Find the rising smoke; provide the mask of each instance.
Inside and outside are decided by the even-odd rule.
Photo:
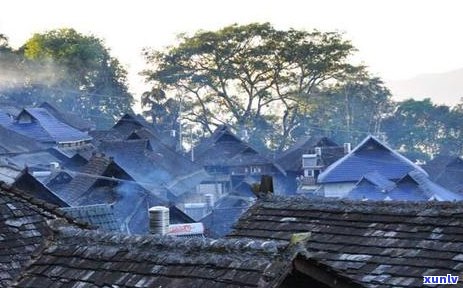
[[[50,59],[38,61],[31,61],[11,51],[5,50],[0,50],[0,93],[11,91],[29,86],[51,86],[65,79],[66,77],[66,69],[56,64]]]

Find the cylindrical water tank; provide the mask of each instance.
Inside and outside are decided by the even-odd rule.
[[[149,209],[150,223],[150,233],[153,234],[159,234],[164,235],[168,233],[170,219],[169,221],[169,208],[162,206],[154,206]]]

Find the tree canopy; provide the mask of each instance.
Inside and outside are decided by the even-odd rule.
[[[234,25],[215,31],[200,31],[192,36],[180,35],[178,44],[163,51],[144,51],[150,68],[143,73],[153,89],[143,94],[144,102],[151,109],[158,94],[178,95],[177,99],[182,105],[185,119],[200,124],[204,130],[211,132],[215,126],[225,123],[234,126],[236,130],[253,136],[260,135],[251,139],[265,143],[276,133],[283,135],[280,139],[283,144],[298,125],[296,118],[304,109],[304,104],[312,97],[313,91],[323,83],[340,77],[353,67],[346,62],[354,49],[350,42],[343,39],[339,33],[331,32],[288,30],[277,30],[269,24]]]
[[[22,85],[7,95],[10,99],[16,99],[21,105],[34,105],[44,101],[50,101],[62,109],[80,115],[85,118],[91,118],[102,127],[112,123],[125,112],[130,111],[133,100],[132,95],[128,92],[126,71],[115,57],[111,57],[109,49],[105,47],[102,40],[92,35],[84,35],[72,29],[56,29],[45,33],[35,34],[15,53],[23,57],[17,67],[21,70],[24,77]]]

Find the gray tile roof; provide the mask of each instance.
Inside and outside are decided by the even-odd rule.
[[[64,227],[55,231],[55,241],[51,242],[24,272],[13,287],[46,287],[56,283],[65,283],[70,287],[218,287],[276,287],[292,268],[291,262],[295,253],[284,243],[273,241],[246,240],[242,239],[236,240],[193,238],[162,237],[152,236],[136,237],[117,235],[95,231],[91,232]]]
[[[78,220],[82,222],[88,223],[93,226],[105,231],[109,231],[120,232],[121,230],[120,224],[115,217],[113,209],[110,205],[106,204],[97,204],[93,205],[81,206],[61,208],[61,210],[71,217]]]
[[[82,227],[86,227],[71,218],[66,216],[63,212],[59,211],[58,207],[36,199],[19,190],[13,189],[1,183],[0,194],[0,272],[0,287],[10,287],[12,281],[31,259],[33,253],[39,247],[50,237],[52,233],[48,226],[47,221],[53,219],[60,219],[71,225],[76,225]]]
[[[29,137],[37,141],[45,143],[56,143],[82,141],[90,141],[92,138],[86,133],[80,131],[60,121],[53,116],[44,108],[26,108],[17,116],[20,117],[27,114],[35,120],[29,123],[20,123],[17,121],[10,118],[6,119],[2,118],[0,120],[1,125],[8,129],[12,130],[24,136]]]
[[[275,197],[260,201],[248,210],[235,226],[234,230],[229,237],[240,237],[289,241],[292,233],[299,232],[312,232],[306,244],[308,259],[349,278],[365,287],[423,287],[423,275],[463,275],[463,202],[394,202],[340,201],[327,199],[285,198]]]
[[[326,183],[347,182],[358,182],[365,174],[375,171],[390,180],[401,178],[410,171],[417,170],[426,175],[428,175],[423,169],[395,151],[385,144],[373,136],[368,136],[353,150],[348,154],[331,165],[317,177],[317,181],[322,184]]]
[[[426,163],[423,167],[429,175],[431,180],[449,190],[463,195],[463,160],[459,157],[455,156],[443,155],[439,155],[432,160]]]
[[[319,138],[307,137],[303,137],[288,149],[284,151],[278,156],[276,161],[284,170],[288,171],[292,171],[299,172],[302,168],[302,154],[315,154],[315,147],[321,148],[322,153],[320,159],[323,166],[328,166],[344,156],[344,147],[337,144],[328,138],[326,137]]]
[[[42,144],[34,140],[33,138],[25,136],[5,127],[0,125],[0,146],[4,153],[21,153],[45,149],[45,145]]]
[[[195,160],[198,163],[206,167],[211,166],[220,166],[225,167],[259,165],[266,165],[272,167],[274,170],[285,174],[284,170],[278,165],[245,142],[240,139],[232,132],[228,126],[224,125],[217,128],[210,137],[204,139],[194,148]]]
[[[62,122],[81,131],[89,131],[95,128],[95,124],[88,120],[81,118],[78,114],[61,110],[57,108],[48,102],[44,102],[38,106],[41,108],[45,108],[49,113]]]

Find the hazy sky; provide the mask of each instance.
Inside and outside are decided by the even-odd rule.
[[[423,1],[415,0],[284,0],[253,1],[249,0],[220,1],[216,0],[193,0],[147,1],[143,0],[121,1],[106,1],[84,0],[75,1],[29,0],[6,0],[1,3],[0,32],[8,36],[13,46],[20,45],[34,33],[61,27],[72,27],[83,33],[91,33],[104,39],[116,57],[129,68],[132,92],[140,93],[142,80],[137,74],[144,66],[140,52],[143,47],[161,48],[173,43],[177,34],[183,32],[193,32],[199,29],[216,29],[234,23],[244,24],[252,22],[271,22],[276,28],[318,29],[324,31],[334,31],[344,32],[346,39],[351,40],[358,49],[356,60],[368,65],[374,74],[388,80],[395,80],[412,77],[418,74],[443,72],[463,67],[463,39],[461,30],[463,26],[463,2],[458,0]]]

